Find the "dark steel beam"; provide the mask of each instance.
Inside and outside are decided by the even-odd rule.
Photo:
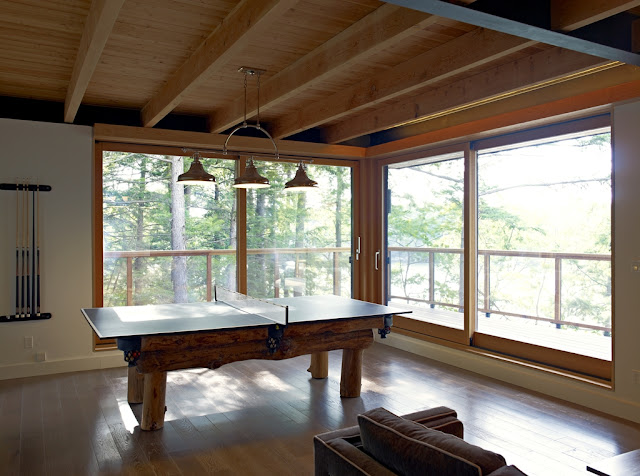
[[[568,34],[558,32],[495,14],[478,10],[486,7],[487,10],[506,14],[507,10],[499,8],[500,2],[475,2],[468,7],[456,5],[440,0],[385,0],[389,3],[427,13],[524,38],[614,61],[640,66],[640,54],[633,53],[629,50],[594,41],[599,35],[588,35],[589,39],[580,38],[580,29]],[[629,34],[616,28],[611,31],[609,36],[625,36]],[[537,14],[535,22],[539,24],[547,24],[539,19]],[[523,3],[531,5],[531,0]],[[507,2],[513,4],[520,4],[520,2]],[[521,13],[517,18],[524,18]],[[627,47],[631,49],[631,43]],[[541,6],[546,2],[541,2]]]

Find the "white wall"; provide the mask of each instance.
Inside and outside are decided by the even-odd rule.
[[[396,334],[391,334],[384,343],[462,368],[634,421],[640,423],[640,302],[640,273],[631,273],[631,261],[640,257],[640,101],[615,105],[612,115],[612,133],[614,168],[614,268],[614,318],[615,322],[614,347],[614,389],[610,390],[552,375],[543,372],[432,344]],[[634,371],[639,372],[635,378]]]
[[[42,227],[41,240],[41,311],[53,313],[52,320],[0,323],[0,379],[5,379],[125,364],[119,352],[93,352],[91,332],[79,309],[92,306],[91,188],[93,145],[92,128],[80,126],[0,119],[0,183],[13,183],[27,179],[32,183],[51,185],[53,191],[40,194]],[[0,191],[0,315],[14,314],[16,192]],[[34,349],[24,349],[24,336],[33,336]],[[36,362],[36,352],[46,352],[46,362]]]

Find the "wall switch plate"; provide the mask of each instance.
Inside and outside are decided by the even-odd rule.
[[[33,347],[33,337],[31,336],[25,336],[24,339],[24,348],[27,349],[32,349]]]
[[[41,362],[46,361],[46,352],[42,351],[36,353],[36,362]]]

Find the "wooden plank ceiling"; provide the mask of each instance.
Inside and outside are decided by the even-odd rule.
[[[242,65],[264,70],[260,82],[260,122],[276,139],[287,138],[332,143],[354,142],[367,146],[377,132],[378,142],[383,131],[395,131],[388,137],[400,137],[402,129],[441,120],[447,116],[525,94],[532,95],[563,82],[570,92],[573,82],[592,77],[592,89],[640,81],[640,68],[633,64],[640,45],[640,0],[562,0],[517,2],[521,17],[527,8],[537,11],[538,25],[518,29],[505,4],[515,3],[495,0],[444,2],[434,0],[381,2],[376,0],[2,0],[0,5],[0,98],[19,98],[36,110],[39,104],[59,104],[59,121],[79,123],[79,112],[92,107],[113,112],[111,123],[121,122],[116,111],[127,111],[139,126],[161,128],[167,115],[200,117],[208,132],[222,133],[242,122],[245,108]],[[247,118],[254,122],[257,109],[256,78],[248,78]],[[557,38],[565,41],[564,48],[541,42],[539,38]],[[613,45],[601,43],[597,36],[617,39]],[[447,8],[454,4],[456,9],[451,15]],[[14,113],[5,107],[5,118]]]

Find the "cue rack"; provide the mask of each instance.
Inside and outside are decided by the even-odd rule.
[[[40,277],[41,273],[40,230],[41,226],[40,205],[40,192],[51,192],[52,186],[26,183],[0,183],[0,190],[16,191],[16,225],[15,260],[16,264],[15,285],[15,313],[0,317],[0,322],[16,322],[48,319],[52,317],[51,313],[41,312],[41,284]]]

